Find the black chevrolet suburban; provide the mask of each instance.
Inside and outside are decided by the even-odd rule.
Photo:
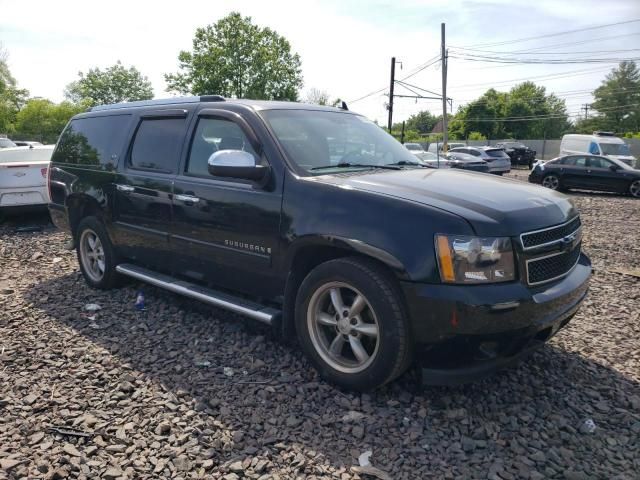
[[[345,109],[286,102],[231,100],[214,95],[101,106],[73,117],[61,135],[52,158],[49,179],[51,215],[56,225],[72,234],[83,276],[91,287],[108,289],[124,275],[267,323],[285,337],[296,336],[309,359],[324,378],[345,388],[370,390],[397,378],[415,360],[421,363],[431,384],[469,381],[516,360],[550,338],[572,318],[586,294],[591,270],[589,259],[581,252],[581,221],[571,198],[541,187],[485,174],[449,169],[431,169],[419,163],[408,150],[372,122]]]

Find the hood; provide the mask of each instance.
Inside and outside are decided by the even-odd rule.
[[[467,220],[478,235],[489,236],[514,236],[527,231],[538,229],[565,222],[578,213],[569,197],[557,192],[535,185],[482,173],[476,173],[452,169],[408,169],[397,171],[388,171],[364,173],[360,175],[339,176],[329,175],[314,177],[314,181],[333,184],[345,188],[386,196],[400,200],[423,204],[453,213]]]

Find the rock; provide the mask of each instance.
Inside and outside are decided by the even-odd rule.
[[[229,466],[229,470],[230,468],[231,472],[238,473],[244,472],[244,470],[243,463],[240,461],[236,461]]]
[[[364,428],[361,426],[357,425],[352,428],[352,435],[358,439],[362,439],[364,436]]]
[[[23,462],[13,459],[0,459],[0,469],[6,471],[10,471],[22,463]]]
[[[63,451],[68,454],[74,457],[81,457],[82,455],[77,449],[74,445],[67,443],[63,446]]]
[[[536,461],[534,462],[542,463],[546,462],[546,455],[541,451],[537,451],[533,454],[528,456],[530,459]]]
[[[33,394],[30,394],[23,398],[23,403],[27,405],[31,405],[36,401],[38,397],[37,396]]]
[[[176,469],[176,470],[185,472],[190,470],[191,468],[191,463],[189,459],[186,455],[181,455],[173,460],[173,463]]]
[[[223,479],[224,480],[238,480],[241,478],[235,473],[229,473],[222,477]]]
[[[118,468],[117,468],[111,467],[113,468],[108,468],[103,475],[102,478],[106,480],[115,480],[122,476],[123,472]]]

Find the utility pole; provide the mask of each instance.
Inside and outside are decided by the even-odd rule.
[[[588,112],[590,108],[590,106],[587,102],[585,105],[584,103],[581,109],[585,111],[585,119],[589,118],[588,117]]]
[[[441,57],[442,79],[442,105],[443,117],[442,121],[443,133],[443,153],[447,154],[448,148],[448,137],[447,114],[447,94],[446,90],[447,76],[447,58],[445,44],[445,23],[441,23]]]
[[[390,134],[392,129],[393,113],[394,92],[395,78],[395,68],[396,58],[392,56],[391,61],[390,88],[389,93],[388,119],[388,128]]]
[[[405,132],[405,121],[402,122],[401,136],[401,140],[400,140],[402,144],[404,144]]]

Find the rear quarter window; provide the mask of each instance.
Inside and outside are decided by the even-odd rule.
[[[61,135],[52,157],[52,162],[88,166],[115,167],[121,154],[131,118],[130,114],[104,116],[73,119]]]

